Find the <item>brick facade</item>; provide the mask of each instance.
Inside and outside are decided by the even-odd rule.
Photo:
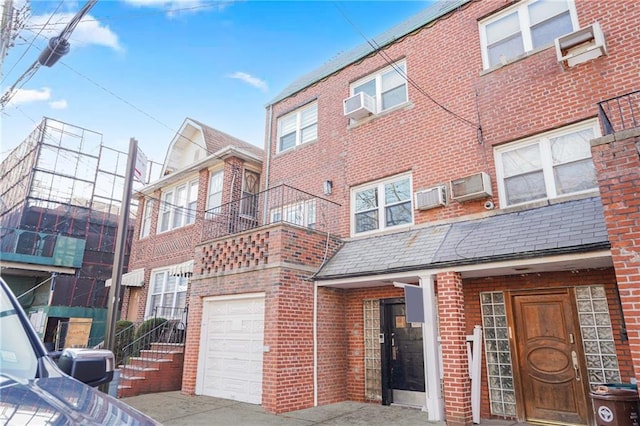
[[[629,132],[623,132],[601,138],[592,142],[592,152],[597,171],[601,194],[611,246],[611,250],[619,292],[627,329],[635,378],[640,381],[640,308],[638,304],[638,288],[640,288],[640,254],[638,250],[640,246],[640,201],[638,190],[640,183],[640,130],[636,128]]]

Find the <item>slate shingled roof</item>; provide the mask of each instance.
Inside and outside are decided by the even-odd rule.
[[[372,44],[375,46],[383,47],[432,22],[472,0],[440,0],[431,6],[372,39]],[[374,50],[372,46],[368,43],[364,43],[353,49],[340,54],[320,67],[296,80],[287,87],[274,98],[269,104],[272,105],[284,99],[322,79],[371,54]]]
[[[527,210],[497,215],[481,219],[433,226],[402,232],[349,241],[332,257],[316,276],[317,280],[334,279],[460,265],[579,252],[608,248],[609,244],[600,197],[594,197]]]

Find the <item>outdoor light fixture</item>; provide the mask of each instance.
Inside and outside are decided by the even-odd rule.
[[[331,195],[333,185],[331,180],[327,180],[323,182],[323,191],[324,195]]]

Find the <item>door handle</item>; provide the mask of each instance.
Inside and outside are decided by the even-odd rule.
[[[572,351],[571,354],[573,365],[573,366],[575,373],[576,381],[580,381],[581,379],[579,366],[577,354],[575,351]]]

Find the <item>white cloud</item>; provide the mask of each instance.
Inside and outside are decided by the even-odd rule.
[[[265,92],[268,91],[268,86],[266,82],[257,77],[255,77],[247,73],[243,72],[236,72],[228,76],[230,78],[237,79],[242,81]]]
[[[196,13],[200,11],[209,11],[213,9],[221,11],[238,0],[224,0],[220,1],[202,0],[125,0],[125,2],[138,7],[153,7],[167,10],[167,16],[174,17],[180,14],[189,13]]]
[[[18,89],[11,99],[9,103],[11,105],[16,105],[25,104],[42,101],[48,101],[51,97],[51,92],[49,88],[45,87],[39,90],[37,89]]]
[[[119,42],[117,34],[110,30],[108,26],[102,24],[90,15],[86,15],[73,31],[69,39],[72,49],[77,46],[98,45],[110,48],[121,52],[123,49]],[[75,15],[75,13],[64,13],[62,14],[57,14],[52,17],[49,15],[43,15],[33,16],[30,21],[29,26],[38,29],[45,25],[47,27],[40,33],[47,38],[57,36],[66,25]]]
[[[53,109],[55,110],[59,110],[66,109],[68,105],[67,101],[64,99],[60,99],[62,100],[57,100],[49,102],[49,106]]]

